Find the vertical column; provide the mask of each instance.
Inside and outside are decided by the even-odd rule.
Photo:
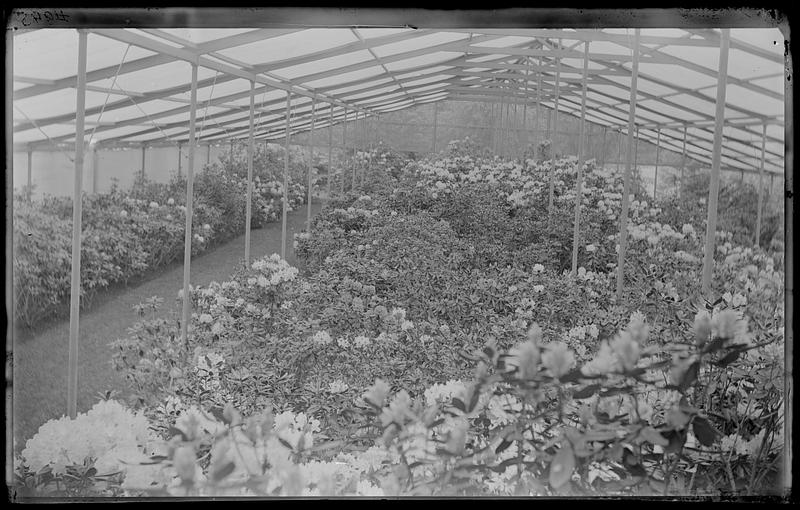
[[[99,163],[98,148],[96,144],[92,143],[91,145],[92,161],[92,193],[95,194],[97,193]]]
[[[438,113],[438,105],[439,105],[438,101],[434,103],[433,127],[432,146],[432,153],[436,155],[437,135]]]
[[[341,175],[341,193],[344,194],[345,188],[345,175],[347,167],[347,147],[346,143],[347,121],[347,109],[345,106],[343,124],[342,141],[343,161]]]
[[[316,98],[312,98],[311,123],[309,137],[309,153],[308,176],[307,205],[307,211],[306,232],[310,232],[312,201],[312,191],[313,183],[312,185],[314,162],[314,153],[313,149],[316,107]]]
[[[618,252],[616,296],[617,303],[621,302],[624,283],[625,252],[627,245],[627,225],[629,206],[629,197],[631,185],[632,170],[631,165],[633,157],[633,139],[636,103],[639,57],[640,29],[635,29],[632,70],[627,140],[627,153],[623,187],[622,208],[620,215],[619,248]]]
[[[250,96],[249,123],[248,140],[248,175],[246,205],[245,238],[245,266],[250,268],[251,239],[252,209],[253,173],[254,147],[254,111],[255,89],[255,82],[251,79]]]
[[[181,338],[184,344],[188,346],[188,328],[191,310],[190,275],[192,236],[193,192],[194,160],[196,145],[196,135],[195,131],[197,100],[197,83],[198,67],[196,63],[191,63],[191,80],[190,113],[187,176],[185,223],[185,235],[184,258],[182,318],[181,323]]]
[[[357,131],[358,127],[358,111],[354,111],[353,128],[353,158],[351,164],[352,168],[351,177],[352,181],[351,184],[351,190],[355,190],[356,184],[356,169],[358,161],[357,157],[358,149],[358,135]]]
[[[81,282],[80,278],[81,252],[82,179],[83,175],[86,80],[87,54],[87,43],[88,33],[84,30],[78,30],[78,55],[77,88],[74,175],[73,198],[73,218],[70,305],[70,329],[68,359],[67,396],[67,414],[71,419],[75,419],[77,412],[77,388],[79,341],[79,319]]]
[[[210,164],[210,155],[211,145],[210,141],[207,145],[206,158],[206,163],[207,165]]]
[[[182,144],[178,143],[178,168],[177,172],[179,177],[181,176],[182,164]]]
[[[715,240],[721,159],[721,154],[725,108],[730,29],[722,29],[719,63],[714,141],[712,159],[711,183],[709,192],[707,230],[703,263],[702,284],[702,290],[704,294],[709,294],[713,269],[713,257],[715,249]]]
[[[552,220],[552,216],[554,197],[554,183],[556,156],[556,140],[558,127],[558,115],[560,88],[560,76],[561,60],[560,56],[556,58],[556,80],[555,99],[553,113],[553,130],[550,139],[551,161],[551,166],[549,174],[549,187],[548,210],[548,228]],[[561,39],[557,45],[557,50],[561,50]]]
[[[141,175],[142,179],[145,179],[146,175],[146,145],[143,144],[141,148],[142,157],[141,160]]]
[[[542,74],[541,69],[541,57],[537,61],[537,85],[535,122],[534,125],[534,155],[541,137],[540,134],[541,130],[540,126],[541,126],[540,116],[541,110],[541,96],[542,82],[541,78]],[[549,128],[549,112],[548,114],[548,130]]]
[[[617,169],[617,173],[619,173],[620,169],[621,162],[622,146],[622,129],[620,128],[618,132],[618,148]]]
[[[523,166],[525,166],[525,152],[529,144],[530,134],[528,131],[527,116],[527,112],[529,92],[530,58],[526,56],[525,89],[525,96],[523,106],[522,133],[523,132],[522,152]]]
[[[572,258],[572,274],[577,273],[578,252],[580,241],[580,215],[582,200],[582,185],[585,144],[585,136],[586,124],[585,119],[588,66],[589,44],[588,40],[584,42],[584,62],[582,80],[582,89],[581,116],[579,134],[576,188],[576,193],[574,217],[573,247]]]
[[[655,163],[654,176],[653,197],[654,201],[657,197],[658,168],[659,162],[660,144],[661,130],[662,129],[658,128],[657,133],[656,156]]]
[[[683,187],[686,162],[686,156],[687,154],[686,149],[687,135],[688,125],[684,123],[683,138],[682,152],[681,165],[681,173],[679,191],[679,198],[681,194],[680,192],[682,187]]]
[[[498,152],[501,157],[505,155],[504,130],[505,121],[504,116],[504,112],[506,105],[506,91],[504,86],[502,92],[501,101],[499,110],[498,135]]]
[[[374,148],[374,142],[370,142],[370,136],[367,137],[368,149],[368,159],[367,174],[370,175],[372,166],[371,168],[372,159]],[[372,117],[372,132],[375,133],[375,119],[376,118]],[[369,136],[369,128],[367,133]]]
[[[512,121],[510,124],[513,137],[509,136],[509,137],[513,142],[509,155],[510,157],[514,155],[518,150],[519,142],[518,137],[519,133],[518,126],[518,117],[517,106],[518,108],[517,98],[515,98],[513,109],[513,116]]]
[[[330,104],[329,120],[328,131],[329,135],[328,140],[328,167],[326,188],[328,200],[330,200],[331,196],[331,182],[333,174],[332,149],[333,138],[333,104]]]
[[[600,157],[601,159],[600,165],[602,169],[605,167],[607,147],[606,144],[607,130],[607,126],[603,126],[603,134],[602,141]]]
[[[757,214],[755,234],[754,245],[756,246],[760,246],[760,239],[762,218],[763,200],[763,177],[765,166],[765,155],[766,133],[767,124],[765,122],[762,127],[762,139],[761,158],[758,179],[757,191],[758,195],[757,206]]]
[[[32,199],[32,149],[29,148],[27,152],[27,199],[29,203]]]
[[[287,218],[288,210],[288,194],[289,154],[290,135],[291,125],[291,92],[287,90],[286,114],[284,163],[283,182],[282,222],[281,252],[281,256],[284,260],[286,256]]]

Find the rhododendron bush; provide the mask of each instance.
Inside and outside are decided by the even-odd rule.
[[[123,282],[181,258],[184,248],[186,177],[174,175],[168,183],[155,183],[139,175],[130,190],[123,191],[115,187],[105,194],[85,194],[82,201],[81,305],[87,306],[97,292],[116,282]],[[47,196],[31,204],[21,194],[14,198],[14,278],[16,319],[29,326],[44,319],[67,311],[70,285],[72,198]],[[240,169],[246,162],[244,154],[235,154],[233,160],[227,155],[220,163],[207,166],[194,177],[192,254],[197,254],[216,244],[226,241],[244,232],[247,180]],[[278,165],[277,155],[258,150],[254,178],[252,228],[258,228],[281,217],[282,211],[282,164]],[[295,209],[307,199],[305,168],[293,162],[289,188],[289,211]]]
[[[433,159],[409,162],[399,171],[373,165],[365,175],[365,184],[332,200],[294,240],[299,269],[274,255],[258,259],[223,282],[190,289],[193,313],[186,344],[179,340],[179,318],[161,314],[155,299],[139,306],[140,320],[125,338],[116,339],[113,363],[128,379],[134,395],[126,404],[150,422],[150,434],[163,442],[157,450],[139,438],[136,451],[151,456],[148,472],[122,470],[104,490],[128,494],[217,495],[597,495],[776,494],[783,449],[783,254],[740,245],[731,234],[719,231],[711,295],[699,292],[704,229],[673,210],[669,218],[635,186],[631,199],[625,289],[621,300],[615,297],[618,218],[622,196],[621,177],[586,162],[578,271],[570,273],[576,159],[556,160],[553,191],[554,214],[548,219],[550,161],[526,161],[524,165],[476,154],[466,142]],[[32,489],[63,483],[52,471],[44,477],[32,449],[18,471]],[[69,459],[73,466],[88,466],[103,453],[78,449]],[[84,469],[82,480],[107,474]]]

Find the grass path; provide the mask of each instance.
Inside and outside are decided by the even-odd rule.
[[[91,307],[81,312],[78,381],[78,412],[85,412],[97,402],[100,393],[114,389],[124,393],[125,385],[122,377],[111,365],[111,349],[109,342],[125,336],[127,330],[138,318],[132,307],[154,295],[164,299],[163,310],[177,309],[176,297],[183,284],[183,260],[155,271],[136,283],[111,289],[96,297]],[[21,451],[25,441],[33,435],[45,421],[62,416],[66,411],[66,390],[69,331],[69,320],[60,320],[36,328],[32,331],[17,331],[14,336],[12,367],[13,383],[6,392],[13,392],[11,415],[6,422],[7,430],[14,430],[14,451]],[[193,285],[206,285],[212,281],[222,281],[228,278],[244,256],[244,234],[194,258],[191,267],[191,281]],[[276,222],[251,232],[251,254],[253,258],[280,252],[281,222]],[[296,265],[292,244],[292,234],[305,229],[306,207],[288,214],[287,221],[287,262]],[[312,203],[312,215],[321,209],[320,203]]]

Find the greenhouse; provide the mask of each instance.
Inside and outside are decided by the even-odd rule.
[[[389,17],[323,11],[295,17],[296,10],[197,9],[152,13],[88,14],[72,9],[16,9],[7,21],[7,245],[7,352],[7,483],[19,498],[120,497],[688,496],[785,498],[791,489],[791,284],[791,153],[791,88],[787,25],[754,15],[750,23],[672,22],[598,28],[553,23],[534,8],[506,14],[504,26],[480,23],[479,12],[436,27],[443,15],[413,10]]]

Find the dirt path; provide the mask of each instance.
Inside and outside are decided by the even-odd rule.
[[[101,393],[112,389],[124,391],[125,384],[120,374],[112,368],[109,342],[125,336],[127,329],[138,319],[132,307],[152,296],[164,298],[163,310],[177,309],[176,296],[183,283],[183,261],[155,271],[145,279],[129,286],[116,288],[96,297],[91,307],[81,312],[78,383],[78,411],[83,413],[96,403]],[[69,331],[69,320],[62,320],[44,326],[38,330],[16,333],[14,341],[13,364],[13,385],[7,386],[7,393],[13,391],[12,419],[7,417],[6,426],[14,428],[14,450],[19,451],[45,421],[59,417],[66,412],[66,389]],[[192,260],[191,281],[193,285],[205,285],[213,281],[220,282],[228,278],[244,255],[244,234]],[[277,222],[251,232],[251,258],[280,252],[281,223]],[[292,244],[292,234],[305,229],[306,209],[304,205],[301,210],[289,213],[287,224],[287,260],[292,266],[296,264]],[[322,206],[315,202],[312,206],[312,214],[316,214]]]

